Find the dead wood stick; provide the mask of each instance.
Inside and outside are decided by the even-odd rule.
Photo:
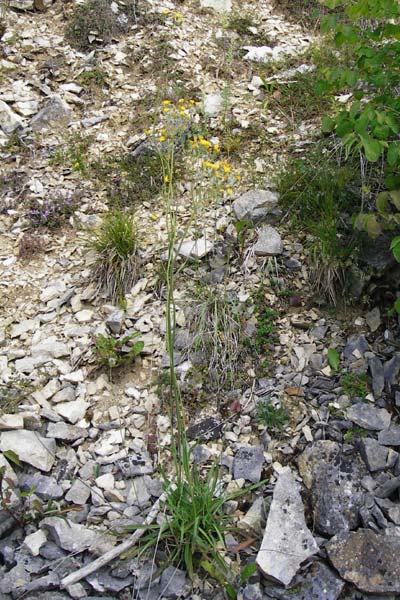
[[[79,569],[75,572],[68,575],[61,580],[61,588],[65,589],[68,586],[78,582],[92,573],[98,570],[134,546],[146,530],[146,525],[150,525],[155,519],[160,509],[161,504],[165,501],[168,493],[172,490],[176,489],[176,485],[172,485],[169,491],[162,494],[158,500],[154,504],[143,523],[143,527],[137,530],[126,540],[90,563]]]

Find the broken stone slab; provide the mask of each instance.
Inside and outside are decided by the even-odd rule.
[[[77,478],[73,483],[70,489],[67,493],[65,497],[66,500],[73,503],[77,505],[81,505],[85,504],[88,500],[91,493],[91,489],[90,485],[84,482]]]
[[[359,358],[364,355],[365,352],[369,350],[369,346],[367,341],[364,335],[360,334],[361,335],[353,335],[349,337],[346,345],[344,349],[344,356],[346,360],[351,361]]]
[[[146,449],[140,447],[133,443],[130,448],[128,456],[122,458],[117,461],[117,466],[124,477],[135,477],[141,475],[152,474],[154,471],[154,467],[150,455]]]
[[[365,314],[365,319],[369,328],[371,332],[374,332],[378,330],[381,324],[381,320],[380,311],[378,307],[374,307],[373,309]]]
[[[221,113],[224,107],[224,100],[221,94],[209,94],[204,97],[202,105],[203,105],[203,110],[206,116],[214,117]]]
[[[95,531],[91,530],[83,525],[77,524],[65,518],[55,517],[47,517],[40,522],[40,526],[48,531],[52,539],[63,549],[69,552],[81,552],[89,547],[97,541],[100,536],[100,534]]]
[[[24,123],[20,116],[15,113],[8,105],[7,103],[0,99],[0,127],[5,134],[11,134],[18,129],[23,129]]]
[[[48,101],[45,105],[30,121],[30,126],[33,130],[37,131],[51,127],[58,126],[67,125],[70,121],[72,117],[72,111],[68,105],[60,96],[55,94]]]
[[[281,237],[278,231],[274,228],[268,225],[266,225],[259,229],[258,235],[258,239],[254,246],[254,252],[256,256],[273,256],[280,255],[283,251],[283,245]]]
[[[14,452],[21,461],[29,464],[39,469],[46,472],[50,471],[55,461],[56,444],[54,439],[45,438],[40,436],[37,432],[25,430],[19,430],[17,431],[8,431],[0,433],[0,451],[4,452],[10,450]]]
[[[39,556],[40,548],[46,543],[47,539],[46,533],[40,529],[25,537],[23,544],[23,547],[28,550],[29,553],[33,556]]]
[[[379,442],[372,438],[361,438],[359,444],[360,453],[364,460],[368,468],[372,472],[374,472],[385,469],[387,465],[388,449],[381,445]]]
[[[316,529],[324,535],[333,535],[341,531],[355,528],[359,522],[359,509],[363,505],[364,493],[361,481],[367,473],[365,465],[356,451],[352,453],[344,453],[341,445],[330,440],[313,442],[299,457],[298,462],[299,471],[305,485],[311,492],[311,500],[315,525]]]
[[[16,508],[21,502],[19,491],[18,480],[17,476],[10,464],[2,454],[0,454],[0,468],[2,472],[1,485],[1,489],[2,497],[7,499],[7,506],[11,509]]]
[[[216,418],[212,416],[203,419],[197,423],[189,426],[186,433],[189,440],[201,440],[205,442],[216,440],[220,438],[222,434],[222,423]]]
[[[335,572],[326,565],[318,561],[313,563],[306,575],[299,576],[299,580],[296,579],[292,588],[285,590],[271,583],[265,582],[264,589],[266,596],[275,600],[337,600],[340,596],[345,583]],[[260,600],[266,597],[262,596]]]
[[[213,242],[204,235],[204,236],[195,240],[189,239],[184,241],[180,244],[176,248],[179,255],[185,258],[201,259],[211,252],[214,246]]]
[[[400,593],[400,563],[399,559],[400,549],[400,537],[389,535],[379,535],[368,529],[360,529],[355,532],[342,532],[330,540],[326,547],[329,560],[343,579],[353,584],[361,591],[374,594]]]
[[[273,214],[278,204],[279,198],[278,193],[272,190],[253,189],[243,194],[236,199],[233,204],[233,208],[236,218],[240,221],[247,221],[256,224],[262,221],[269,215]]]
[[[244,479],[253,483],[257,483],[260,481],[264,459],[264,449],[262,445],[257,446],[241,446],[234,457],[233,466],[233,479]]]
[[[284,467],[280,472],[275,488],[265,531],[260,550],[257,555],[256,562],[261,571],[268,577],[272,577],[286,586],[290,584],[303,562],[318,552],[318,546],[306,524],[304,513],[304,508],[300,494],[299,485],[289,467]]]
[[[379,398],[383,391],[385,383],[384,374],[384,369],[383,364],[379,358],[375,356],[369,362],[369,368],[371,373],[372,379],[372,385],[373,393],[375,398]]]
[[[72,425],[62,422],[55,423],[48,423],[47,435],[48,437],[58,439],[65,441],[75,441],[82,438],[86,438],[88,434],[85,428]]]
[[[391,359],[384,364],[384,373],[385,381],[390,385],[395,385],[398,381],[399,374],[400,368],[400,353],[396,353]]]
[[[186,597],[191,588],[190,583],[187,577],[186,572],[172,566],[169,566],[162,572],[160,582],[160,596],[170,599],[174,599]]]
[[[18,430],[23,429],[24,425],[24,420],[21,414],[0,414],[0,430]]]
[[[106,324],[110,331],[114,334],[119,334],[121,331],[124,319],[125,314],[123,310],[117,310],[112,313],[106,320]]]
[[[27,474],[23,474],[19,476],[19,485],[22,491],[28,491],[33,488],[35,489],[35,495],[36,495],[43,500],[56,500],[63,497],[63,490],[54,477],[44,475],[37,473],[33,475]]]
[[[55,412],[67,420],[71,423],[74,424],[83,419],[89,406],[89,403],[79,399],[71,402],[67,402],[57,403],[54,407]]]
[[[232,0],[200,0],[200,6],[204,8],[211,8],[217,12],[219,13],[230,12],[232,9]]]
[[[400,446],[400,425],[391,424],[388,428],[380,431],[378,435],[378,442],[385,446]]]
[[[371,406],[364,402],[359,402],[349,407],[346,412],[347,419],[353,422],[357,425],[365,429],[377,431],[388,429],[391,421],[391,414],[385,409],[381,409]]]

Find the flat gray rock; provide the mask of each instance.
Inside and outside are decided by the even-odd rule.
[[[60,96],[55,94],[55,95],[51,97],[42,109],[31,119],[30,124],[33,130],[37,131],[51,127],[68,124],[72,117],[72,111],[64,100]]]
[[[315,562],[304,577],[304,581],[296,582],[292,589],[284,590],[271,583],[267,583],[264,588],[267,597],[276,600],[337,600],[342,592],[345,582],[331,569],[323,563],[319,562]]]
[[[356,359],[363,355],[369,348],[368,342],[363,334],[358,335],[354,335],[350,336],[344,349],[344,355],[345,359],[351,361]]]
[[[233,204],[233,210],[238,221],[247,221],[256,224],[263,220],[276,209],[279,200],[279,196],[277,192],[270,190],[264,190],[254,189],[243,194],[236,199]]]
[[[82,525],[73,522],[66,518],[54,517],[47,517],[41,521],[40,526],[49,531],[49,533],[53,539],[61,548],[70,552],[80,552],[88,548],[98,539],[99,535],[96,531],[91,530]]]
[[[274,256],[282,254],[283,250],[283,245],[281,237],[278,231],[274,228],[268,225],[265,225],[259,230],[258,235],[258,239],[254,246],[254,251],[255,255],[260,256]]]
[[[56,481],[55,477],[47,476],[37,473],[33,475],[23,474],[19,477],[19,485],[22,491],[28,491],[33,488],[35,488],[35,495],[36,495],[43,500],[55,500],[61,498],[64,492],[61,486]]]
[[[351,583],[364,592],[375,594],[400,593],[400,563],[399,559],[400,549],[400,536],[379,535],[368,529],[360,529],[355,532],[343,532],[334,537],[326,546],[329,559],[342,578]]]
[[[391,419],[390,413],[385,409],[380,409],[363,402],[359,402],[349,407],[346,412],[347,419],[348,419],[357,425],[365,429],[376,431],[380,431],[389,427]]]
[[[400,446],[400,425],[391,424],[388,428],[380,431],[378,435],[378,442],[383,445],[388,446]]]
[[[46,472],[50,471],[55,461],[56,444],[54,439],[43,438],[37,432],[26,430],[19,430],[15,431],[8,431],[0,433],[0,451],[4,452],[10,450],[14,452],[21,461],[29,464],[41,470]]]
[[[396,353],[391,359],[384,364],[384,374],[385,380],[389,385],[393,385],[398,383],[399,374],[400,368],[400,353]]]
[[[299,471],[307,488],[311,490],[311,499],[315,528],[324,535],[333,535],[341,531],[355,528],[359,522],[359,509],[363,505],[364,493],[361,483],[362,478],[367,474],[366,468],[358,453],[345,454],[341,445],[329,440],[316,442],[308,447],[298,458]]]
[[[375,398],[379,398],[383,391],[385,383],[384,374],[384,369],[383,364],[379,358],[375,356],[369,362],[369,368],[371,373],[372,379],[372,385],[373,393]]]
[[[256,483],[260,481],[261,477],[262,468],[264,460],[264,451],[263,446],[241,446],[234,457],[233,468],[233,478],[238,480],[242,478],[253,483]]]
[[[82,438],[86,438],[88,434],[86,429],[76,426],[65,423],[60,421],[56,423],[49,423],[48,426],[47,433],[48,437],[62,440],[67,441],[74,441]]]
[[[318,552],[318,546],[307,526],[305,521],[304,508],[300,494],[299,485],[289,467],[284,467],[281,471],[274,490],[273,498],[262,543],[256,559],[257,565],[264,574],[277,580],[286,586],[290,584],[303,562]]]
[[[175,599],[187,596],[187,593],[190,589],[190,584],[185,571],[180,570],[172,566],[168,566],[163,572],[161,576],[160,583],[161,595],[166,598]]]
[[[132,443],[128,456],[117,461],[117,465],[119,469],[124,477],[132,477],[154,473],[154,467],[150,455],[147,450],[133,444]]]
[[[368,468],[372,472],[382,470],[386,468],[387,459],[388,455],[388,449],[383,446],[377,441],[371,438],[361,438],[359,444],[360,452]]]

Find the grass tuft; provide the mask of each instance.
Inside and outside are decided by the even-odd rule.
[[[138,233],[133,216],[121,211],[116,211],[105,216],[101,225],[93,237],[88,243],[89,249],[94,250],[96,254],[96,258],[92,272],[92,276],[98,287],[98,291],[105,293],[112,302],[122,302],[127,292],[131,289],[138,277],[140,265]]]

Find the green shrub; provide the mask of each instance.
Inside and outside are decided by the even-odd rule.
[[[140,334],[136,331],[135,333],[118,338],[111,336],[105,336],[102,334],[98,334],[95,338],[95,342],[94,351],[101,364],[107,367],[111,370],[119,367],[129,362],[133,362],[138,355],[142,352],[145,343],[141,341],[137,341],[130,346],[130,342]]]
[[[332,87],[350,92],[351,98],[347,104],[323,120],[324,132],[333,132],[342,140],[347,156],[357,154],[361,156],[361,166],[371,164],[379,166],[381,175],[375,186],[369,186],[362,176],[360,195],[362,199],[361,209],[355,223],[357,228],[366,231],[373,238],[377,238],[385,228],[396,233],[400,232],[400,117],[400,99],[398,92],[400,81],[400,6],[397,0],[359,0],[354,2],[349,0],[322,0],[329,9],[340,8],[341,14],[331,14],[322,21],[322,30],[326,32],[333,31],[334,42],[338,48],[351,48],[351,58],[345,68],[333,68],[326,72],[326,78],[319,83],[320,90],[328,93]],[[391,246],[397,261],[396,244]]]
[[[87,0],[84,4],[76,6],[65,33],[67,41],[73,46],[81,50],[87,50],[94,45],[89,41],[90,35],[96,38],[96,43],[108,44],[112,38],[122,33],[132,20],[136,20],[137,14],[137,0],[126,0],[124,15],[115,14],[112,9],[110,0]]]
[[[256,420],[268,428],[282,430],[288,419],[288,416],[285,410],[281,407],[273,407],[272,401],[270,397],[259,401],[256,407]]]
[[[140,265],[138,234],[134,218],[131,214],[120,211],[115,211],[105,216],[101,225],[95,233],[94,237],[88,241],[88,247],[95,252],[95,261],[92,272],[92,277],[97,284],[99,291],[105,293],[108,298],[114,302],[122,302],[126,293],[130,290],[138,277]]]

